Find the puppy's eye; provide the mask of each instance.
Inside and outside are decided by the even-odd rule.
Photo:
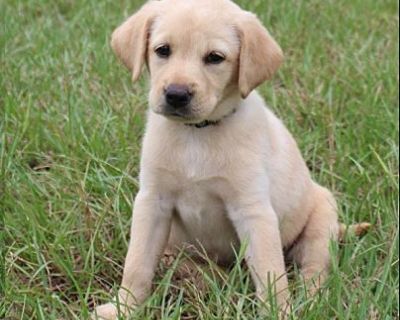
[[[222,63],[225,59],[225,56],[222,54],[214,51],[210,53],[204,58],[205,63],[208,64],[218,64]]]
[[[167,44],[163,44],[165,45],[161,45],[155,48],[155,53],[161,58],[168,58],[170,56],[171,52],[170,46]]]

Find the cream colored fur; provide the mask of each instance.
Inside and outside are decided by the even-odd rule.
[[[165,0],[149,2],[119,27],[113,34],[112,45],[117,55],[132,72],[134,81],[138,78],[143,67],[147,62],[151,80],[148,118],[141,159],[140,188],[134,203],[131,237],[118,299],[123,313],[127,314],[134,306],[143,302],[149,294],[153,275],[164,250],[176,250],[187,244],[204,247],[210,257],[221,263],[234,262],[233,246],[238,247],[242,241],[247,244],[246,257],[259,298],[264,299],[271,281],[275,285],[278,301],[283,307],[288,297],[283,251],[290,248],[289,256],[299,264],[306,281],[315,276],[322,281],[329,264],[329,239],[337,238],[338,226],[335,202],[330,192],[313,181],[294,140],[280,120],[268,109],[260,96],[253,89],[273,75],[283,60],[281,49],[254,15],[244,11],[228,0]],[[194,92],[191,108],[194,115],[186,119],[163,116],[163,109],[165,105],[164,88],[170,84],[188,85]],[[117,319],[117,309],[114,302],[96,308],[97,317],[105,319]],[[226,60],[219,65],[206,65],[202,57],[212,50],[224,53]],[[169,43],[172,53],[168,59],[160,59],[153,50],[162,43]],[[198,128],[185,124],[222,119],[218,125]]]

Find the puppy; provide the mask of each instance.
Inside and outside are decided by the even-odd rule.
[[[131,237],[118,298],[120,312],[127,315],[134,306],[142,303],[149,294],[153,276],[163,250],[178,250],[186,245],[203,248],[218,263],[229,263],[235,260],[234,250],[243,242],[246,246],[246,258],[258,296],[264,300],[269,286],[275,289],[278,304],[285,305],[288,295],[283,251],[301,267],[302,277],[316,286],[324,279],[330,261],[329,240],[337,238],[339,229],[335,200],[329,191],[314,182],[294,140],[283,124],[268,108],[254,89],[259,85],[272,77],[282,63],[283,55],[280,47],[255,16],[227,0],[165,0],[149,2],[117,28],[112,36],[112,47],[118,57],[132,73],[133,82],[139,78],[145,64],[150,74],[149,110],[141,157],[140,188],[134,203]],[[96,316],[103,319],[116,319],[118,311],[114,303],[99,306],[95,311]]]

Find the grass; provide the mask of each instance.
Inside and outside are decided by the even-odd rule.
[[[4,221],[1,232],[3,262],[0,319],[86,319],[93,304],[109,300],[121,279],[122,267],[127,248],[133,196],[136,192],[140,143],[144,129],[147,91],[144,79],[132,88],[129,74],[116,60],[109,47],[110,33],[125,17],[139,6],[140,1],[67,1],[34,0],[30,1],[1,1],[0,8],[2,13],[0,123],[1,211]],[[242,1],[243,6],[259,15],[286,52],[286,62],[273,81],[262,86],[260,92],[293,133],[316,180],[334,191],[339,202],[341,221],[369,221],[376,227],[362,239],[349,238],[335,253],[332,271],[324,291],[313,299],[306,298],[300,289],[293,302],[293,319],[399,319],[398,286],[398,159],[398,2],[393,0],[371,0]],[[154,294],[138,312],[134,319],[183,319],[192,315],[196,319],[257,319],[255,303],[251,298],[253,290],[247,272],[238,264],[222,283],[207,277],[209,288],[206,294],[190,289],[180,289],[170,282],[171,271],[166,272]]]

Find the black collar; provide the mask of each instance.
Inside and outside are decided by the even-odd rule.
[[[205,120],[201,122],[197,123],[190,123],[184,124],[187,126],[198,128],[204,128],[210,126],[215,126],[219,125],[222,120],[235,113],[237,109],[233,109],[230,113],[224,116],[220,119],[216,120]]]

